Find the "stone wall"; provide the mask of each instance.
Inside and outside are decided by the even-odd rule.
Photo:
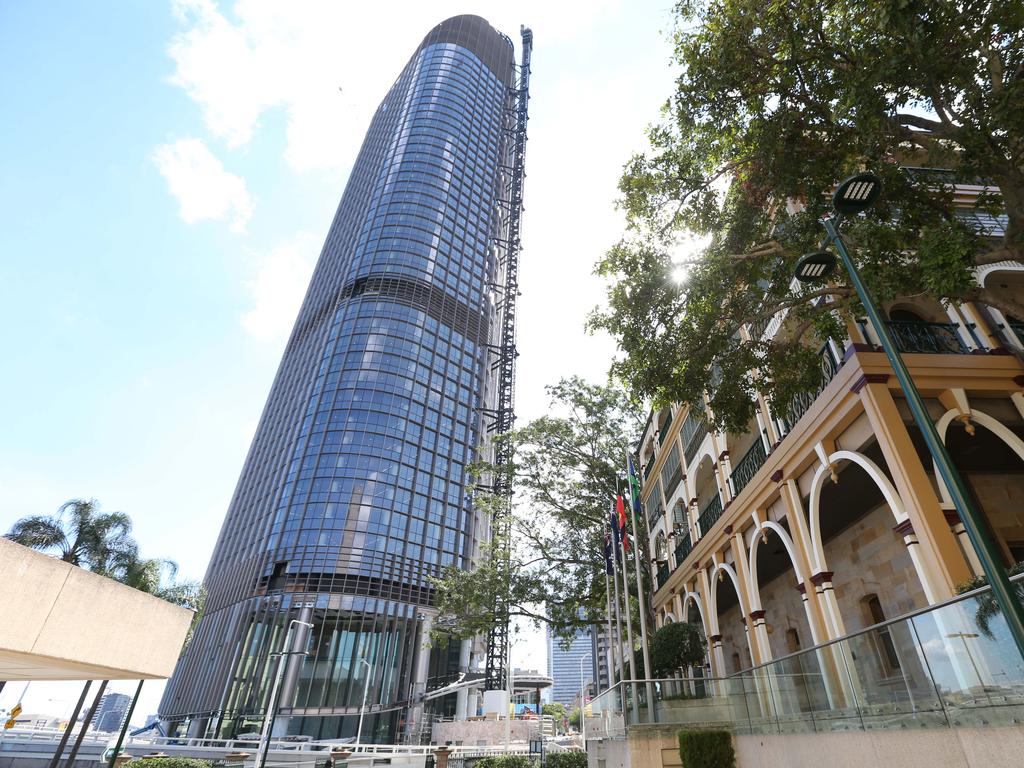
[[[892,529],[895,521],[887,505],[882,505],[856,521],[824,544],[828,569],[834,572],[833,581],[836,595],[847,633],[854,632],[874,623],[864,604],[865,596],[876,594],[887,619],[926,606],[925,596],[913,564],[901,537]],[[760,585],[760,595],[773,657],[777,658],[792,653],[790,643],[795,639],[800,648],[812,647],[813,641],[806,613],[791,570],[786,570],[767,583]],[[750,654],[739,606],[733,606],[718,618],[728,674],[736,671],[734,654],[738,654],[742,668],[750,667]],[[763,546],[782,547],[773,533]]]

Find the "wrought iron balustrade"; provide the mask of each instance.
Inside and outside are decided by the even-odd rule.
[[[652,453],[651,457],[645,466],[643,473],[645,482],[649,477],[653,469],[654,464],[657,457]]]
[[[693,548],[690,535],[688,532],[685,536],[680,537],[674,551],[677,567],[684,561]]]
[[[969,349],[959,334],[957,325],[950,323],[940,323],[906,320],[890,320],[886,323],[899,351],[905,353],[946,354],[970,354]]]
[[[659,433],[659,444],[663,445],[666,437],[673,421],[671,409],[669,410],[667,418]]]
[[[684,446],[685,463],[689,465],[693,460],[704,438],[707,434],[709,428],[707,422],[703,419],[688,414],[686,421],[683,426],[682,435]]]
[[[734,467],[731,476],[734,494],[738,495],[754,476],[758,470],[764,463],[767,457],[767,453],[761,440],[758,436],[754,443]]]
[[[667,563],[659,563],[658,569],[656,577],[657,583],[657,588],[659,589],[664,586],[668,579],[670,574],[670,570]]]
[[[1008,322],[1008,326],[1016,337],[1017,341],[1022,345],[1024,345],[1024,323],[1011,320]]]
[[[723,509],[722,502],[717,492],[709,502],[700,512],[698,519],[698,524],[700,531],[700,535],[704,536],[721,516]]]
[[[826,343],[819,351],[821,374],[821,383],[815,390],[797,394],[791,401],[783,420],[787,433],[791,430],[803,415],[811,406],[842,366],[842,361],[837,359],[830,344]]]

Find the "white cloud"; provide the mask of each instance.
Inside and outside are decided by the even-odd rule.
[[[222,164],[210,151],[202,139],[190,138],[157,147],[153,156],[154,161],[167,182],[171,194],[179,201],[181,219],[190,224],[203,220],[221,220],[230,218],[232,231],[243,233],[253,210],[253,204],[244,179],[225,170]]]
[[[244,284],[251,300],[250,309],[241,316],[240,321],[244,329],[256,340],[274,342],[283,340],[291,329],[308,285],[319,246],[317,239],[307,234],[299,234],[291,241],[275,248],[262,258],[257,258],[256,274]]]
[[[261,115],[278,108],[286,114],[287,160],[294,170],[326,169],[337,173],[349,167],[374,110],[419,41],[439,21],[465,11],[463,3],[400,0],[384,3],[342,3],[335,0],[294,0],[285,4],[271,0],[239,0],[232,5],[206,0],[174,0],[175,13],[186,28],[172,40],[168,51],[177,66],[170,82],[182,87],[201,108],[206,126],[213,136],[236,148],[247,144],[258,129]],[[576,0],[552,3],[547,0],[527,0],[512,5],[501,0],[485,0],[471,8],[518,41],[516,32],[521,21],[543,29],[545,43],[578,36],[592,23],[618,4],[618,0]]]

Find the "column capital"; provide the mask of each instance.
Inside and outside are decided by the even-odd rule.
[[[893,530],[903,537],[914,536],[915,532],[911,519],[908,517],[907,519],[893,526]]]
[[[749,615],[750,619],[754,621],[764,620],[766,612],[763,608],[758,610],[752,611]]]
[[[814,574],[810,577],[810,581],[816,586],[820,586],[826,583],[831,583],[835,572],[829,571],[821,571]]]
[[[850,391],[855,394],[859,394],[866,385],[876,383],[886,383],[889,378],[889,374],[881,373],[864,373],[857,379],[853,383],[850,387]]]
[[[723,639],[723,635],[719,634],[714,634],[709,637],[709,640],[713,643],[721,643]]]

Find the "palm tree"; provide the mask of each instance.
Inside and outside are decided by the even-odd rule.
[[[200,582],[194,581],[175,582],[178,564],[168,559],[141,557],[137,543],[131,535],[132,524],[129,515],[120,512],[102,513],[96,500],[73,499],[63,504],[54,516],[33,515],[18,520],[4,537],[24,546],[54,555],[67,562],[194,611],[197,619],[205,601],[205,591]]]
[[[102,513],[96,500],[73,499],[63,504],[54,516],[33,515],[18,520],[4,537],[30,548],[55,555],[65,562],[107,575],[119,563],[126,563],[137,557],[138,547],[131,534],[131,519],[122,512]]]

